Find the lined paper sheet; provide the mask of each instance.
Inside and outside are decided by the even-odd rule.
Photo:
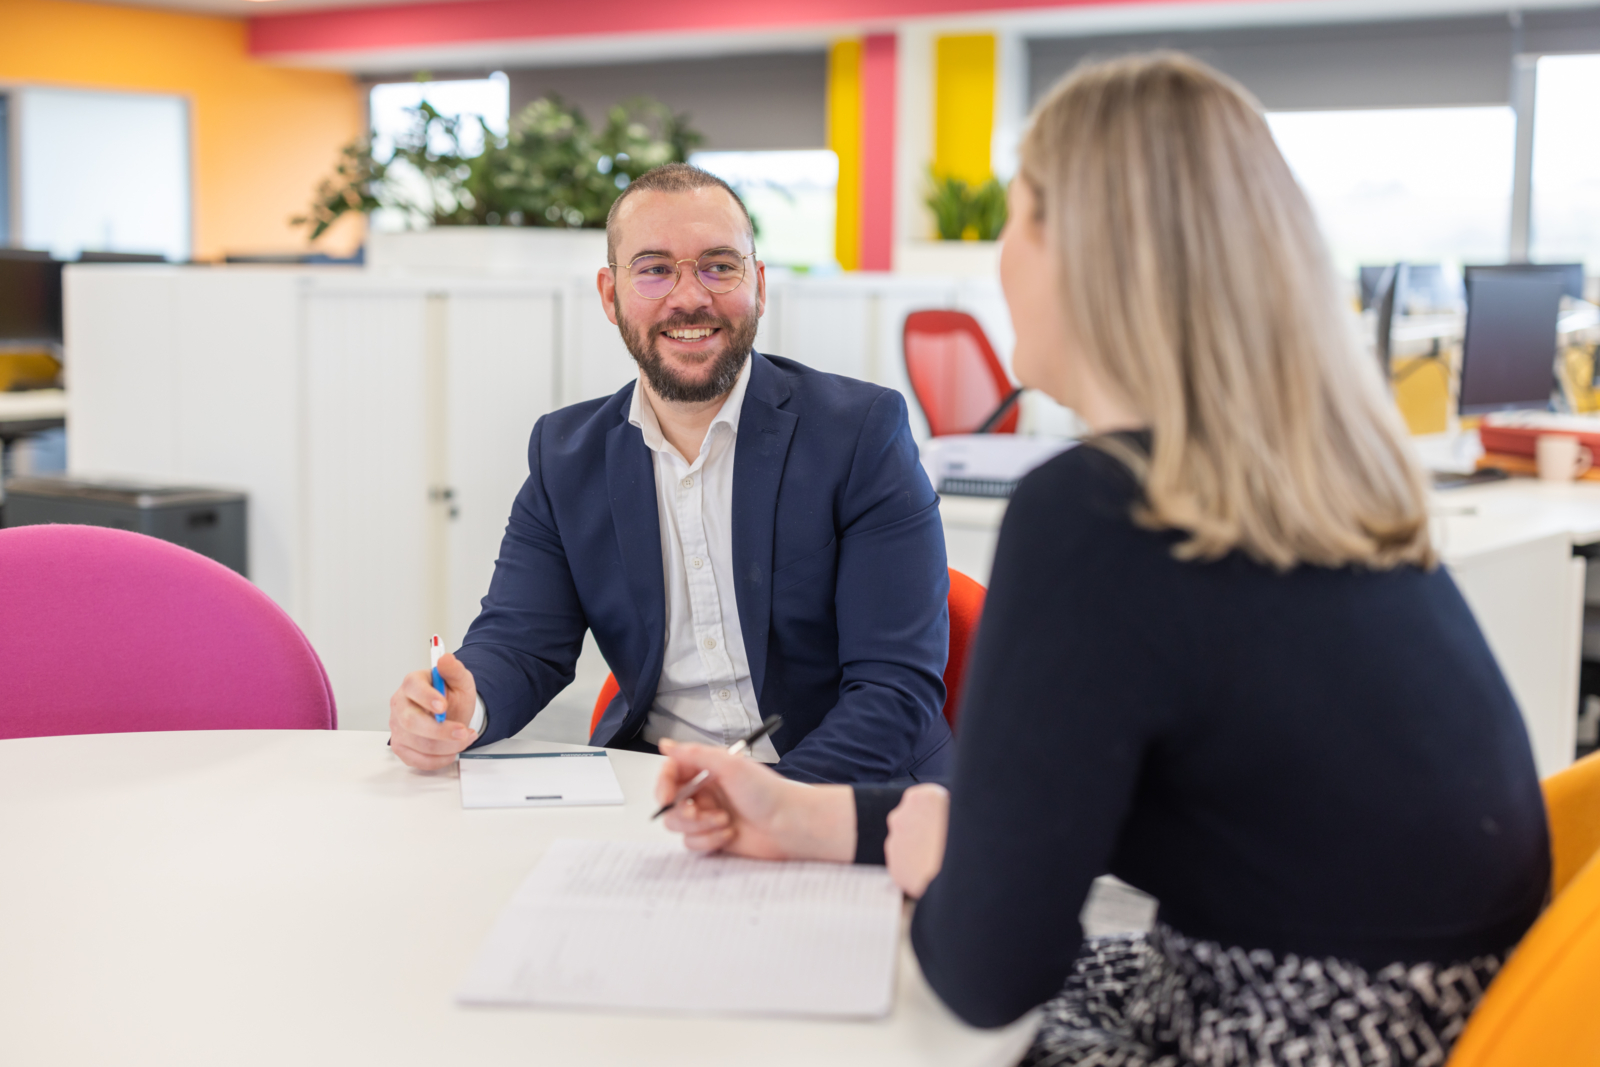
[[[692,854],[678,844],[557,840],[526,879],[497,922],[457,993],[463,1003],[778,1015],[879,1017],[890,1010],[902,901],[884,868],[841,864],[771,862]]]
[[[458,761],[463,808],[510,807],[532,807],[623,804],[625,799],[606,751],[562,751],[531,753],[462,753]]]

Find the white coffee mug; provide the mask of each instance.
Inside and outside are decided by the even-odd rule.
[[[1538,475],[1541,480],[1555,482],[1569,482],[1587,472],[1593,464],[1593,455],[1590,449],[1580,444],[1579,439],[1574,436],[1557,434],[1544,434],[1537,437],[1536,450]]]

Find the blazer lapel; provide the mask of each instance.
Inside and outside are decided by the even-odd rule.
[[[762,691],[770,625],[776,503],[784,465],[799,417],[780,408],[791,394],[779,371],[764,357],[753,351],[751,375],[740,416],[733,475],[732,534],[736,600],[753,687],[758,699]]]
[[[630,717],[637,716],[653,699],[664,657],[665,605],[663,567],[655,481],[651,453],[644,444],[639,430],[624,420],[606,434],[607,487],[621,561],[632,597],[638,607],[648,640],[647,660],[641,663],[634,692],[629,693]]]

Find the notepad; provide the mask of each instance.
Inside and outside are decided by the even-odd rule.
[[[624,797],[606,751],[562,751],[531,753],[463,753],[459,759],[461,795],[463,808],[528,807],[623,804]]]
[[[882,867],[822,863],[770,862],[690,853],[679,844],[557,840],[521,885],[481,948],[457,994],[461,1003],[778,1016],[881,1017],[890,1011],[903,898]]]

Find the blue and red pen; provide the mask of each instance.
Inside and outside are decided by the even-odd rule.
[[[433,686],[442,697],[446,694],[446,688],[439,671],[438,666],[442,651],[441,638],[437,635],[433,635],[430,642],[431,677]],[[446,713],[442,711],[435,713],[436,722],[443,723],[446,718]]]

